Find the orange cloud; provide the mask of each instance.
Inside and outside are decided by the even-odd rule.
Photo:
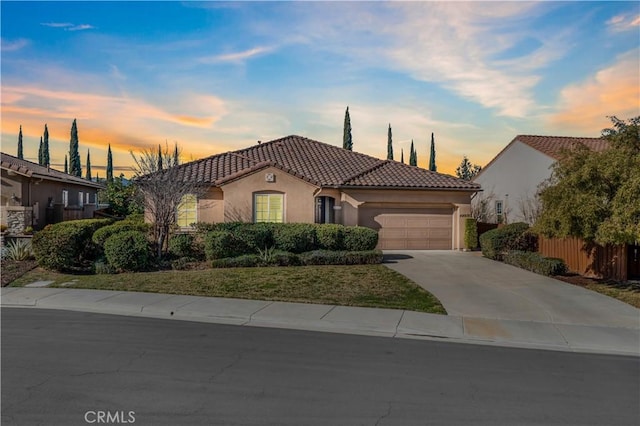
[[[640,76],[638,72],[638,60],[639,50],[635,49],[621,56],[617,63],[596,73],[593,77],[581,83],[569,86],[563,89],[560,94],[559,112],[549,118],[550,124],[554,127],[593,134],[608,126],[611,122],[605,117],[614,115],[620,118],[628,118],[640,115]]]

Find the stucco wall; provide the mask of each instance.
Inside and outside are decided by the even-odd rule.
[[[490,203],[492,213],[495,206],[493,200],[502,200],[507,216],[507,221],[511,223],[524,220],[521,210],[521,203],[535,196],[538,185],[551,176],[551,166],[556,161],[523,143],[516,141],[509,147],[487,168],[473,181],[482,185],[483,191],[476,196],[473,201],[474,204],[484,197],[493,199]]]
[[[265,168],[240,179],[221,186],[224,199],[224,221],[238,221],[253,222],[253,202],[254,194],[261,192],[266,193],[275,192],[284,194],[284,223],[295,223],[300,222],[313,223],[315,219],[315,199],[314,194],[318,189],[318,187],[288,174],[278,168]],[[273,173],[275,177],[275,182],[267,182],[264,176],[268,173]]]
[[[224,208],[223,191],[219,188],[212,187],[204,194],[198,198],[198,205],[197,220],[198,222],[213,223],[217,223],[224,222]]]

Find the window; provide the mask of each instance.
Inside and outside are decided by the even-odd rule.
[[[334,198],[325,196],[321,196],[316,198],[315,223],[334,223],[335,220],[334,215],[334,208],[335,202]]]
[[[78,205],[79,207],[83,207],[84,203],[84,196],[83,192],[80,191],[78,194]]]
[[[262,222],[283,223],[284,219],[284,208],[283,204],[284,198],[283,194],[255,194],[254,203],[254,214],[255,222]]]
[[[181,201],[177,209],[177,216],[176,220],[177,224],[180,228],[189,228],[192,224],[197,222],[197,197],[193,194],[187,194],[183,196]]]
[[[496,201],[495,202],[495,213],[498,224],[503,222],[503,201],[499,200],[498,200]]]
[[[62,202],[64,206],[64,207],[68,207],[68,190],[62,190]]]
[[[85,204],[90,204],[90,195],[88,191],[86,194],[86,200]]]

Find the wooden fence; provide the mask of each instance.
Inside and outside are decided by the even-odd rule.
[[[612,245],[602,246],[595,244],[590,244],[578,238],[568,238],[564,239],[546,238],[540,236],[538,242],[538,250],[543,256],[559,258],[564,260],[569,270],[578,274],[590,277],[610,279],[621,281],[626,281],[628,272],[627,261],[627,246],[623,245]]]

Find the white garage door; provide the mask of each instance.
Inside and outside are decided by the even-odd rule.
[[[383,214],[375,217],[375,221],[381,224],[379,232],[379,239],[378,248],[391,250],[396,249],[432,250],[451,249],[452,245],[452,219],[451,215],[436,214]]]

